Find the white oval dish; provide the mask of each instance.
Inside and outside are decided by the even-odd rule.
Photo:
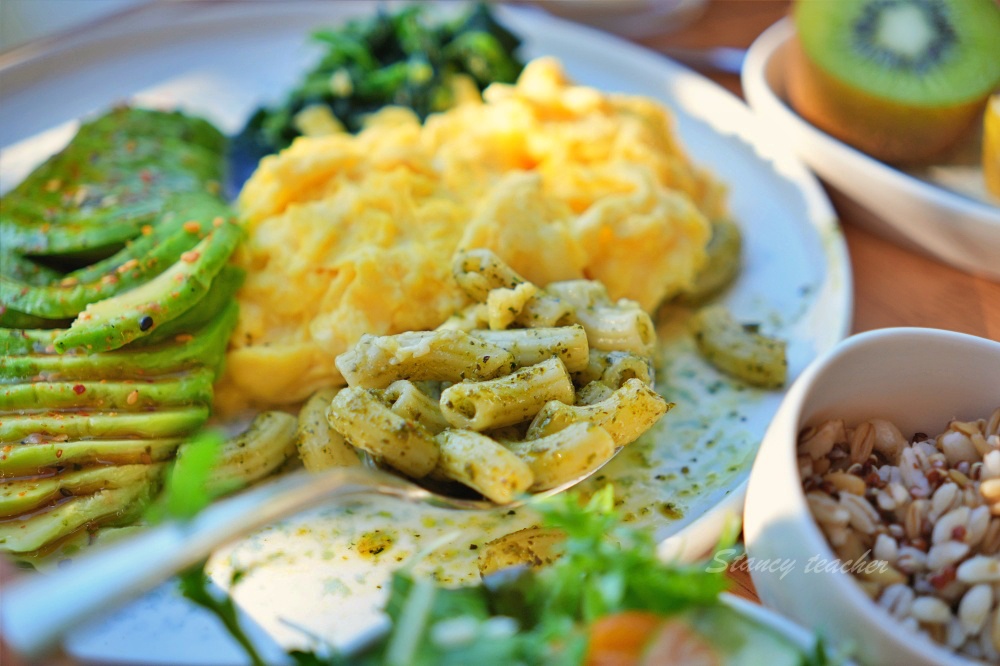
[[[903,663],[918,666],[970,664],[921,636],[908,632],[866,596],[848,573],[824,567],[837,559],[810,513],[803,494],[796,461],[796,437],[805,425],[839,417],[849,424],[876,417],[892,420],[906,436],[916,432],[939,432],[950,419],[971,420],[992,412],[1000,401],[1000,343],[969,335],[933,329],[902,328],[877,330],[851,337],[813,363],[793,385],[767,432],[751,473],[744,519],[744,535],[751,564],[750,572],[761,599],[765,604],[826,636],[832,642],[853,642],[859,662],[875,664]]]
[[[865,209],[869,214],[854,215],[856,219],[874,232],[923,251],[961,269],[995,279],[1000,279],[1000,207],[942,187],[886,165],[820,131],[795,113],[786,103],[783,61],[795,29],[789,19],[784,19],[767,30],[753,43],[746,57],[742,74],[743,90],[749,104],[776,136],[783,136],[817,175]]]

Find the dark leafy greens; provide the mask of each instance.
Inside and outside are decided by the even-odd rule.
[[[308,107],[324,107],[349,132],[361,130],[365,116],[387,105],[399,105],[411,108],[422,120],[431,113],[449,108],[455,102],[452,84],[456,75],[465,75],[481,90],[493,82],[514,82],[524,65],[515,54],[521,40],[497,21],[487,4],[477,4],[455,20],[434,22],[422,6],[413,4],[393,13],[382,7],[376,15],[351,21],[341,28],[319,30],[311,38],[325,53],[281,104],[256,110],[233,145],[234,162],[253,168],[261,156],[281,150],[301,133],[296,122],[297,115]]]

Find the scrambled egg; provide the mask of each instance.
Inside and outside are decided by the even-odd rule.
[[[249,235],[235,261],[249,272],[238,297],[241,309],[217,402],[220,410],[298,402],[319,387],[344,383],[333,361],[366,333],[381,335],[436,327],[467,301],[450,277],[451,256],[459,248],[489,248],[530,281],[543,285],[556,280],[583,278],[602,280],[612,297],[633,299],[648,311],[687,286],[704,261],[710,218],[724,214],[724,189],[709,175],[692,164],[673,135],[669,112],[651,99],[603,93],[569,83],[557,61],[541,58],[529,64],[515,86],[495,84],[479,99],[430,117],[423,126],[406,108],[387,108],[374,115],[361,133],[303,137],[282,153],[265,159],[241,192],[238,206]]]

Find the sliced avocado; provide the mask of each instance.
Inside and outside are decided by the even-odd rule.
[[[132,138],[153,135],[172,138],[217,152],[225,152],[228,142],[226,136],[205,119],[185,114],[179,111],[163,111],[124,106],[119,106],[87,122],[84,126],[88,133],[99,135],[118,135],[112,137],[119,142]]]
[[[101,490],[92,495],[70,498],[42,512],[35,512],[23,517],[0,522],[0,551],[20,553],[38,550],[47,544],[70,534],[81,527],[120,522],[135,515],[148,501],[150,497],[159,486],[159,481],[152,473],[150,478],[124,487]]]
[[[59,410],[92,408],[130,412],[147,412],[161,407],[179,405],[211,405],[213,393],[212,386],[215,374],[211,369],[202,368],[182,375],[158,379],[116,381],[52,382],[43,381],[19,384],[0,384],[0,411],[13,412],[24,414]]]
[[[65,466],[83,464],[121,465],[132,464],[147,464],[171,459],[180,445],[185,440],[180,437],[156,439],[87,440],[74,440],[62,442],[50,442],[35,444],[17,444],[0,446],[0,479],[45,473]]]
[[[62,332],[62,329],[39,329],[5,328],[0,327],[0,356],[9,356],[39,353],[55,353],[54,344],[55,337]]]
[[[6,481],[0,481],[0,518],[15,516],[68,496],[90,495],[107,488],[121,488],[149,478],[149,474],[162,475],[164,464],[150,465],[104,465],[74,470],[66,470],[55,475]]]
[[[238,313],[238,305],[231,301],[222,312],[188,340],[172,340],[159,346],[141,347],[132,346],[112,352],[88,354],[84,353],[68,353],[61,355],[46,352],[16,356],[0,356],[0,384],[39,380],[51,381],[144,379],[153,376],[184,371],[201,365],[215,370],[222,362],[231,332],[235,326]]]
[[[159,326],[150,334],[133,342],[129,348],[150,346],[169,341],[179,336],[194,334],[205,326],[230,304],[234,302],[235,296],[243,282],[246,271],[236,266],[226,264],[214,279],[208,292],[196,305],[178,317]]]
[[[205,406],[188,406],[145,413],[121,413],[109,411],[51,412],[27,415],[0,415],[0,443],[10,444],[23,442],[31,438],[50,438],[63,437],[71,439],[92,438],[116,439],[126,437],[148,438],[171,437],[191,433],[208,419],[209,408]]]
[[[76,348],[98,352],[116,349],[148,333],[156,326],[176,318],[195,305],[207,292],[214,278],[226,263],[243,234],[241,229],[234,221],[222,221],[193,249],[183,254],[180,260],[164,272],[142,285],[117,296],[91,304],[80,314],[67,331],[56,338],[55,347],[58,352]]]
[[[226,216],[230,214],[229,210],[217,196],[204,193],[188,192],[173,196],[164,205],[164,212],[159,215],[157,224],[143,230],[142,234],[127,242],[125,247],[115,254],[103,260],[88,265],[66,274],[63,279],[74,280],[81,283],[91,282],[115,271],[121,266],[133,260],[141,260],[159,244],[185,226],[187,221],[198,221],[200,228],[197,240],[201,239],[210,229],[208,225],[217,216]]]
[[[0,244],[0,275],[31,285],[46,285],[58,280],[63,276],[60,272],[27,258],[16,252],[7,250]]]
[[[0,209],[0,247],[31,255],[74,255],[87,251],[93,256],[107,256],[138,235],[146,224],[154,223],[168,198],[179,192],[220,192],[225,173],[225,138],[204,121],[177,114],[121,108],[82,126],[67,147],[47,160],[4,197]]]
[[[6,307],[7,306],[0,302],[0,327],[4,328],[21,329],[40,329],[63,328],[69,325],[71,320],[66,318],[60,319],[48,319],[25,313]]]
[[[188,214],[184,216],[190,224],[175,223],[170,225],[172,233],[166,236],[150,234],[150,243],[136,241],[135,245],[143,245],[143,254],[131,258],[86,282],[71,274],[52,285],[34,286],[0,275],[0,303],[21,312],[50,319],[74,317],[88,305],[117,295],[143,284],[175,264],[184,253],[192,249],[212,227],[212,220],[227,217],[232,213],[221,201],[208,195],[199,195],[187,208]],[[125,249],[114,256],[124,254]]]

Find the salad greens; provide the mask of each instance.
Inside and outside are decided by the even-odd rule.
[[[311,38],[325,53],[281,104],[256,110],[234,143],[234,162],[254,165],[261,156],[281,150],[302,133],[303,111],[315,113],[319,108],[328,122],[332,120],[351,133],[361,129],[365,116],[387,105],[398,105],[410,108],[423,120],[431,113],[449,108],[455,101],[453,83],[462,74],[481,91],[492,82],[514,82],[524,65],[515,54],[521,40],[497,21],[487,4],[481,2],[454,20],[433,22],[422,5],[411,5],[392,13],[382,6],[375,16],[352,20],[341,28],[319,30]]]

